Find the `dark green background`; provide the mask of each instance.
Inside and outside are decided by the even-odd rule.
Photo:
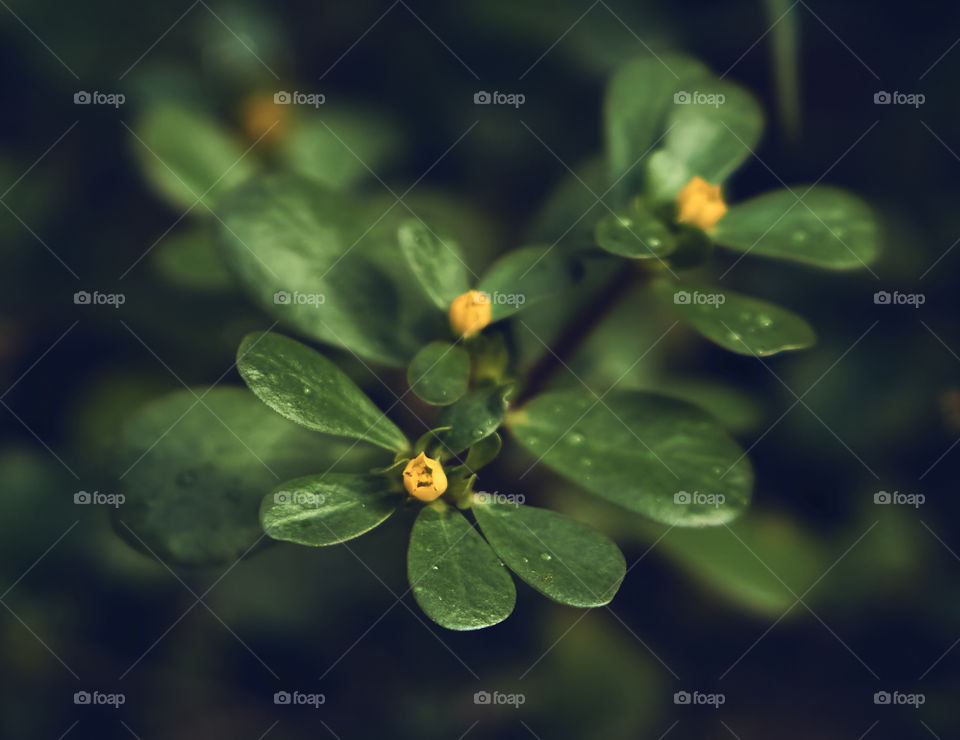
[[[957,736],[957,652],[947,652],[960,635],[956,591],[960,562],[955,447],[934,466],[960,434],[956,313],[958,119],[959,14],[951,3],[797,3],[769,35],[775,14],[760,2],[619,3],[534,2],[363,4],[344,3],[68,4],[37,0],[0,7],[0,65],[3,69],[0,237],[0,502],[0,688],[0,732],[15,737],[259,738],[472,737],[915,738]],[[583,511],[620,540],[632,569],[610,610],[582,613],[550,604],[520,584],[516,614],[500,626],[475,633],[448,633],[426,621],[409,596],[381,617],[405,589],[404,554],[409,521],[398,520],[346,548],[312,551],[281,544],[244,560],[217,584],[198,604],[121,680],[120,676],[195,602],[188,589],[158,563],[131,550],[111,529],[105,510],[71,503],[77,490],[109,490],[100,445],[139,401],[182,386],[137,337],[190,386],[212,383],[230,366],[240,336],[272,323],[240,295],[193,294],[164,281],[148,258],[119,278],[180,215],[150,193],[137,166],[129,126],[152,100],[177,97],[229,120],[251,90],[297,89],[372,108],[398,121],[409,145],[380,176],[402,193],[476,120],[478,124],[430,173],[421,187],[449,192],[481,211],[494,236],[480,263],[520,241],[538,207],[571,166],[599,153],[603,80],[618,63],[649,50],[689,52],[759,94],[770,120],[760,148],[727,188],[732,199],[820,177],[866,196],[884,219],[884,254],[869,272],[830,274],[746,259],[729,274],[728,286],[780,302],[808,317],[821,338],[814,350],[772,359],[767,364],[799,396],[843,356],[807,397],[765,434],[796,398],[766,367],[686,335],[670,340],[667,370],[730,382],[754,396],[763,420],[742,438],[758,471],[754,516],[803,528],[817,544],[808,575],[786,575],[808,557],[790,550],[770,566],[800,595],[855,542],[856,546],[787,615],[723,596],[706,567],[694,578],[666,542],[649,549],[650,531],[608,509]],[[577,511],[577,500],[557,477],[538,469],[520,484],[530,503]],[[481,482],[486,490],[514,491],[530,460],[513,446]],[[792,27],[799,44],[796,63],[780,58],[800,79],[795,98],[773,71]],[[71,695],[82,689],[126,694],[121,710],[75,706]],[[725,693],[722,709],[674,706],[671,695],[680,689]],[[279,689],[325,693],[326,704],[318,710],[273,705]],[[522,709],[475,706],[473,693],[482,689],[526,694]],[[923,308],[876,306],[871,296],[878,289],[925,293]],[[877,490],[923,493],[927,501],[919,510],[871,504]],[[920,711],[873,705],[877,690],[926,694]],[[479,89],[524,93],[522,109],[473,106]],[[122,309],[75,306],[78,289],[125,293]],[[72,105],[80,89],[126,94],[122,109]],[[877,90],[925,93],[921,109],[872,104]],[[708,563],[744,555],[741,543],[721,531],[707,548]],[[223,569],[178,573],[200,595]],[[283,83],[249,55],[226,24],[260,52]],[[364,387],[383,407],[391,398],[368,376]],[[765,635],[725,677],[719,678],[760,635]],[[177,20],[128,75],[118,78]],[[402,372],[383,375],[401,389]],[[771,523],[772,552],[781,538]]]

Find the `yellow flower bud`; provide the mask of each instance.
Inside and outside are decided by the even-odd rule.
[[[447,490],[447,479],[441,464],[436,460],[429,458],[422,452],[417,457],[410,460],[405,467],[402,476],[405,489],[412,496],[426,502],[433,501]]]
[[[273,143],[283,138],[287,131],[290,117],[290,106],[276,103],[273,97],[268,94],[258,94],[250,97],[244,101],[241,113],[241,124],[245,133],[250,140],[257,141],[263,138],[263,143]]]
[[[685,223],[689,223],[705,231],[713,227],[724,215],[727,211],[727,207],[723,199],[720,185],[712,185],[700,176],[694,176],[690,181],[679,193],[676,199],[677,211],[677,221]]]
[[[490,323],[492,317],[490,300],[488,296],[478,290],[470,290],[454,299],[451,304],[449,313],[450,323],[454,332],[468,338],[478,333]]]

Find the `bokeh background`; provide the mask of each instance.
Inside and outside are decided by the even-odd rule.
[[[960,8],[944,3],[732,2],[460,2],[119,4],[6,1],[0,11],[3,114],[0,118],[0,517],[0,733],[7,737],[272,738],[340,737],[739,738],[917,738],[958,736],[960,509],[955,493],[960,429],[960,333],[956,319],[958,242]],[[762,362],[726,353],[683,331],[673,334],[624,380],[625,387],[683,387],[726,415],[754,461],[758,479],[753,511],[727,530],[668,532],[584,497],[512,445],[482,481],[485,490],[522,491],[529,501],[587,517],[623,545],[631,570],[611,607],[586,613],[552,604],[520,584],[516,612],[506,623],[474,633],[451,633],[429,623],[406,595],[404,542],[411,523],[400,518],[345,548],[266,547],[228,568],[172,570],[125,544],[105,507],[74,505],[77,490],[112,490],[103,452],[124,416],[144,401],[186,385],[239,384],[231,363],[240,336],[270,323],[213,264],[185,271],[170,243],[199,221],[162,201],[148,185],[133,129],[149,106],[173,99],[216,117],[241,135],[250,96],[284,89],[323,92],[330,104],[320,115],[352,115],[395,133],[377,159],[377,175],[399,194],[419,180],[411,195],[455,211],[471,236],[468,258],[476,266],[579,215],[555,199],[558,187],[583,210],[593,201],[569,173],[602,153],[601,100],[609,71],[629,58],[669,51],[688,52],[756,92],[769,115],[762,146],[727,188],[734,201],[788,183],[828,182],[859,192],[875,206],[884,225],[884,255],[870,270],[832,274],[746,259],[728,273],[723,284],[783,303],[809,318],[821,338],[815,349]],[[603,392],[664,330],[640,294],[613,313],[570,367]],[[523,93],[520,109],[472,104],[478,89]],[[125,295],[123,307],[75,305],[73,293],[93,289]],[[325,694],[321,708],[276,706],[277,690]],[[124,694],[120,708],[74,705],[79,690]],[[877,290],[924,294],[921,308],[874,304]],[[921,708],[875,705],[877,690],[924,695]],[[522,707],[475,705],[478,690],[524,694]],[[922,107],[873,104],[879,90],[924,94]],[[73,104],[80,90],[124,94],[122,107]],[[875,505],[878,490],[924,495],[920,507]],[[675,705],[674,693],[722,693],[722,707]],[[363,177],[355,189],[388,194],[377,178]],[[391,400],[377,380],[364,385],[378,403]],[[549,337],[550,315],[529,318]],[[580,383],[561,371],[555,385]]]

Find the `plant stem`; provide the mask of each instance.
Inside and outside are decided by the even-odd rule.
[[[542,391],[559,368],[565,367],[583,343],[641,280],[650,274],[639,261],[624,260],[624,265],[577,313],[577,319],[569,324],[543,356],[535,363],[528,374],[524,388],[512,405],[518,407]]]

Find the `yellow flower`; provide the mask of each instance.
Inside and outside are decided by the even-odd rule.
[[[477,290],[470,290],[454,299],[451,304],[449,313],[450,323],[454,332],[468,338],[478,333],[491,322],[491,306],[489,296]]]
[[[422,451],[417,457],[410,460],[405,467],[402,476],[405,489],[412,496],[426,502],[433,501],[447,490],[447,478],[440,463],[436,460],[427,457]]]
[[[694,176],[690,181],[679,193],[676,199],[677,211],[677,221],[685,223],[689,223],[705,231],[713,227],[724,215],[727,211],[727,207],[723,199],[720,185],[712,185],[700,176]]]

